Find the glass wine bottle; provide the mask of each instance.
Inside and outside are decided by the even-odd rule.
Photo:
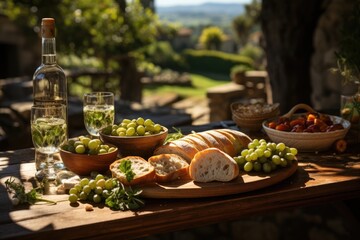
[[[55,20],[52,18],[43,18],[41,24],[42,46],[42,63],[36,70],[33,76],[33,101],[35,106],[42,106],[65,105],[66,109],[66,123],[67,121],[67,80],[63,69],[57,64],[56,53],[55,30]],[[45,155],[35,150],[35,162],[37,171],[40,171],[45,165],[46,157]],[[61,162],[58,165],[61,169],[63,166]]]

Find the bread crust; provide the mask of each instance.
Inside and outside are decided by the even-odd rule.
[[[159,154],[161,155],[156,155],[149,158],[148,161],[155,168],[156,180],[158,182],[169,182],[174,180],[185,179],[190,179],[189,172],[189,165],[186,160],[179,156],[175,154]]]
[[[198,152],[194,157],[189,167],[189,174],[192,179],[197,182],[209,182],[216,181],[227,182],[232,180],[239,176],[239,168],[235,160],[231,156],[224,152],[216,148],[208,148],[208,149]]]
[[[109,166],[109,170],[111,171],[112,175],[112,177],[116,178],[122,183],[125,185],[133,185],[142,184],[154,181],[155,179],[155,168],[143,158],[138,156],[129,156],[122,158],[115,161]],[[132,163],[131,168],[132,170],[135,174],[134,178],[129,182],[129,180],[128,182],[124,173],[120,171],[119,167],[121,162],[127,160],[131,162]]]
[[[235,156],[236,154],[236,152],[232,142],[223,134],[222,133],[215,130],[211,130],[207,132],[214,137],[217,141],[222,143],[224,147],[223,148],[222,150],[231,156]]]

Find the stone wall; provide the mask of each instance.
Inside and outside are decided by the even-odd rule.
[[[342,23],[346,16],[348,16],[353,7],[354,0],[331,0],[325,11],[319,20],[317,28],[314,35],[314,53],[311,62],[311,67],[310,71],[313,91],[312,94],[312,99],[313,107],[318,110],[329,110],[339,109],[340,105],[340,95],[342,91],[350,91],[342,86],[341,79],[338,75],[331,73],[329,69],[336,67],[336,62],[335,53],[338,49],[338,45],[340,34],[340,30]]]

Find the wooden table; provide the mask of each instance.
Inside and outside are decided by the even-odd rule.
[[[67,195],[45,195],[46,198],[60,201],[55,205],[38,204],[30,206],[21,206],[13,207],[4,187],[4,183],[9,176],[19,177],[27,186],[34,182],[34,149],[25,149],[0,153],[0,239],[7,239],[23,237],[27,239],[42,239],[50,237],[54,239],[76,239],[80,238],[91,239],[106,239],[117,237],[121,239],[136,238],[161,233],[174,231],[221,222],[235,220],[242,217],[286,209],[321,204],[326,202],[347,200],[360,197],[360,162],[359,145],[354,145],[351,153],[344,154],[322,153],[300,153],[298,157],[299,165],[295,174],[278,184],[255,191],[228,196],[188,199],[146,199],[146,206],[138,211],[113,211],[102,205],[94,205],[94,210],[89,212],[85,211],[84,204],[70,205],[67,199]]]

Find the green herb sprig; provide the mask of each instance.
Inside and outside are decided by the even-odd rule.
[[[39,190],[34,188],[29,191],[30,192],[25,192],[25,188],[23,184],[19,183],[16,183],[14,178],[11,177],[5,181],[5,186],[8,192],[13,195],[12,203],[15,205],[22,204],[27,204],[25,203],[32,205],[36,203],[37,202],[46,202],[52,204],[57,204],[55,203],[57,202],[42,198],[41,194],[36,191]]]
[[[132,181],[135,175],[136,174],[132,171],[131,164],[132,166],[131,161],[127,160],[123,160],[123,162],[122,160],[119,166],[120,171],[124,173],[127,181],[130,182]]]
[[[125,188],[123,184],[119,182],[119,186],[112,189],[110,196],[105,200],[105,204],[113,210],[119,210],[123,211],[130,210],[135,210],[145,205],[144,201],[139,198],[139,196],[142,192],[142,190],[134,189],[134,190],[130,187]]]
[[[164,142],[164,144],[166,144],[172,141],[182,138],[184,136],[182,132],[181,133],[181,129],[178,129],[174,127],[172,128],[176,131],[173,133],[169,133],[166,138]]]

